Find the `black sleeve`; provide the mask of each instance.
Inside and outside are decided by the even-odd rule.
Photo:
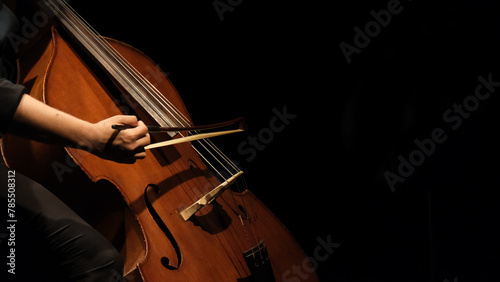
[[[26,90],[23,85],[14,84],[8,80],[4,78],[0,78],[0,132],[5,133],[11,123],[14,114],[20,102],[22,97]]]

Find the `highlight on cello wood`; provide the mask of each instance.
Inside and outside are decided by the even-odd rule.
[[[146,158],[131,164],[121,164],[102,159],[84,150],[50,146],[9,136],[2,141],[8,164],[49,187],[54,187],[53,192],[85,218],[119,250],[125,263],[125,272],[128,280],[153,282],[162,281],[282,281],[285,274],[296,265],[305,265],[313,269],[306,255],[294,238],[270,210],[247,187],[244,172],[208,138],[243,131],[244,126],[237,129],[207,133],[200,133],[172,82],[164,75],[153,83],[147,79],[147,72],[153,69],[161,73],[157,64],[143,53],[129,45],[100,35],[64,0],[42,0],[43,7],[54,15],[56,22],[49,33],[36,45],[36,49],[20,59],[20,82],[29,85],[31,95],[53,107],[90,122],[96,122],[118,114],[124,114],[125,107],[149,125],[157,128],[175,128],[175,132],[155,133]],[[92,198],[96,192],[109,202],[109,210],[104,214],[96,214],[80,200]],[[76,171],[69,176],[58,180],[51,171],[52,164],[68,160],[74,162]],[[69,185],[81,187],[76,196],[66,189]],[[315,273],[311,271],[305,281],[318,281]],[[68,81],[68,73],[73,76]],[[20,151],[26,152],[18,157]]]

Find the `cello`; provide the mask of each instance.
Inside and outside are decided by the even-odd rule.
[[[63,0],[44,0],[39,2],[46,14],[52,16],[56,21],[47,19],[47,32],[39,32],[19,54],[18,83],[25,85],[32,96],[53,107],[90,122],[97,122],[108,117],[121,114],[133,114],[162,133],[152,133],[152,141],[159,145],[148,147],[148,156],[131,164],[122,164],[102,159],[85,150],[45,144],[10,135],[2,137],[2,148],[5,160],[9,167],[17,170],[46,186],[109,240],[119,250],[124,262],[124,272],[128,281],[317,281],[314,267],[293,237],[283,225],[272,213],[246,186],[243,171],[216,146],[208,137],[241,131],[245,127],[241,119],[234,121],[239,124],[238,129],[207,133],[202,130],[222,127],[235,122],[206,126],[195,126],[180,96],[171,82],[151,59],[132,46],[100,35]]]

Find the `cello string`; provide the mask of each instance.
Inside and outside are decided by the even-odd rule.
[[[217,152],[226,162],[229,165],[234,169],[235,173],[237,173],[241,171],[234,162],[225,155],[212,141],[208,139],[204,139],[205,143],[213,150]]]
[[[230,175],[231,173],[231,176],[235,174],[236,173],[232,173],[230,170],[229,171],[219,158],[215,157],[213,152],[212,152],[206,148],[204,144],[201,142],[199,142],[200,146],[202,147],[215,159],[222,167],[226,168],[226,170]]]
[[[227,180],[212,164],[212,163],[208,161],[204,155],[200,153],[198,149],[195,147],[192,148],[202,157],[204,161],[208,163],[211,168],[212,166],[212,168],[222,179]]]

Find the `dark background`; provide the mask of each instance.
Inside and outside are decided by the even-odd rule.
[[[120,1],[74,0],[70,3],[103,35],[131,44],[151,57],[168,75],[183,98],[196,124],[205,124],[245,116],[250,127],[245,133],[215,140],[220,147],[243,167],[249,187],[282,221],[296,238],[309,256],[313,257],[319,238],[341,244],[326,260],[318,263],[317,272],[321,281],[500,281],[500,253],[498,157],[498,93],[492,93],[455,131],[443,118],[443,113],[474,93],[479,75],[500,82],[498,6],[494,1],[444,1],[400,0],[402,11],[393,17],[348,64],[339,46],[342,41],[354,46],[355,26],[364,29],[367,23],[374,20],[370,12],[387,8],[389,1],[274,1],[254,0],[232,1],[234,10],[224,12],[222,22],[212,0],[192,1]],[[397,173],[400,155],[407,159],[409,154],[418,149],[413,140],[430,138],[434,128],[443,128],[447,137],[403,183],[397,183],[393,193],[383,176],[386,171]],[[248,162],[248,156],[238,151],[238,145],[267,128],[274,115],[273,109],[284,109],[297,116]]]

